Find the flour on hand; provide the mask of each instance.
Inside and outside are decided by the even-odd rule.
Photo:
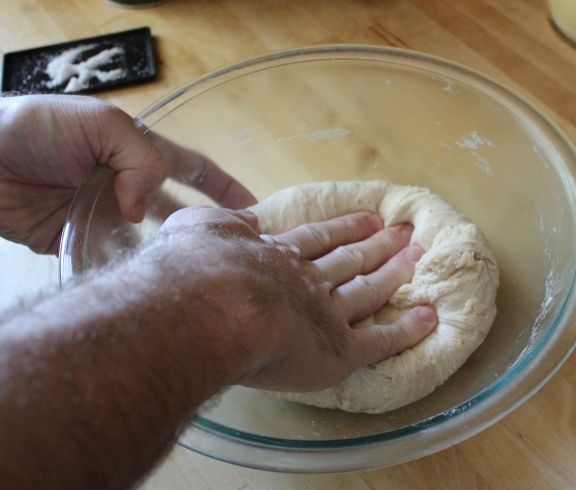
[[[403,310],[419,304],[433,304],[437,310],[438,326],[428,337],[412,348],[373,366],[359,369],[340,384],[332,388],[312,393],[281,393],[276,395],[286,399],[320,407],[340,409],[353,412],[380,413],[395,409],[425,397],[456,371],[482,342],[490,329],[496,314],[495,300],[499,277],[495,256],[479,230],[442,199],[425,188],[402,186],[380,181],[360,182],[329,182],[303,185],[279,191],[252,208],[258,216],[261,233],[271,234],[281,233],[304,223],[325,220],[348,213],[366,210],[378,213],[387,227],[402,223],[412,223],[415,228],[410,242],[422,246],[426,251],[417,264],[412,281],[400,287],[391,298],[388,304],[369,318],[352,327],[361,328],[374,324],[386,324],[399,317]]]

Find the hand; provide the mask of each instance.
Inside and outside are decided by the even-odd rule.
[[[245,206],[256,201],[251,194],[204,156],[178,146],[156,135],[146,136],[136,128],[130,116],[113,106],[94,98],[74,96],[20,96],[0,98],[0,236],[27,245],[38,253],[56,253],[67,210],[76,191],[97,164],[106,165],[115,172],[114,187],[121,212],[129,221],[138,222],[144,217],[147,196],[164,180],[168,166],[186,167],[188,172],[195,167],[199,170],[190,173],[203,176],[189,182],[224,205],[232,207]]]
[[[318,390],[337,383],[358,367],[377,362],[419,342],[435,327],[435,311],[425,305],[407,311],[395,324],[353,329],[350,324],[379,309],[398,285],[409,280],[421,249],[407,246],[410,227],[384,227],[375,214],[359,213],[303,226],[277,236],[258,236],[256,218],[248,212],[206,208],[179,210],[166,221],[155,238],[132,257],[67,286],[65,293],[54,295],[7,316],[0,323],[0,345],[2,388],[0,395],[0,466],[3,488],[62,488],[63,484],[71,488],[131,488],[166,453],[195,411],[207,400],[234,382],[267,389],[293,391]]]
[[[411,279],[415,264],[422,254],[420,246],[407,246],[413,228],[407,225],[384,228],[377,215],[364,212],[345,216],[324,222],[304,225],[281,235],[259,237],[256,231],[256,218],[248,212],[206,208],[187,208],[172,215],[160,230],[155,247],[180,275],[171,277],[172,294],[184,288],[190,277],[202,277],[204,286],[202,303],[205,310],[218,311],[227,316],[227,329],[221,342],[231,347],[223,347],[230,355],[240,352],[250,360],[243,368],[241,384],[274,390],[297,391],[318,390],[338,383],[359,367],[378,362],[413,346],[429,334],[436,324],[436,314],[431,306],[420,306],[407,311],[396,323],[353,330],[351,325],[369,316],[382,307],[397,288]]]

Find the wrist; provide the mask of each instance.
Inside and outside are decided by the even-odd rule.
[[[188,234],[186,246],[173,243],[178,237],[164,238],[141,252],[112,273],[116,282],[118,276],[124,278],[124,289],[131,291],[133,306],[149,318],[156,318],[159,327],[179,331],[179,341],[182,346],[183,362],[193,361],[200,366],[210,366],[210,379],[207,384],[218,384],[222,387],[233,383],[261,365],[269,357],[274,345],[274,335],[266,330],[266,294],[262,292],[261,280],[248,271],[242,261],[224,257],[214,249],[220,245],[209,237],[191,238]],[[191,369],[190,375],[195,378],[199,375]],[[199,355],[205,359],[200,363]]]

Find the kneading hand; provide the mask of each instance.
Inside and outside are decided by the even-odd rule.
[[[3,488],[33,489],[88,488],[131,489],[171,446],[197,409],[208,399],[233,383],[274,390],[295,391],[318,390],[338,383],[357,368],[387,358],[419,342],[433,329],[437,319],[431,306],[420,306],[407,311],[396,323],[355,329],[350,325],[379,309],[399,285],[410,280],[421,249],[407,245],[411,230],[407,225],[384,228],[378,216],[364,212],[299,227],[281,235],[259,237],[255,215],[246,212],[207,208],[180,209],[167,220],[154,239],[132,257],[67,286],[65,293],[54,295],[0,320],[0,345],[2,389],[0,393],[0,468]]]
[[[96,164],[106,165],[115,172],[114,185],[121,212],[130,221],[137,222],[143,218],[148,194],[163,181],[167,166],[173,166],[176,174],[179,168],[185,168],[188,175],[199,176],[188,183],[228,207],[243,207],[254,203],[254,198],[248,191],[204,156],[174,144],[156,135],[145,136],[135,126],[131,117],[116,107],[92,97],[42,95],[0,98],[0,236],[29,246],[32,250],[42,253],[55,253],[58,249],[60,236],[69,204],[77,189],[85,180]]]
[[[256,231],[256,217],[248,212],[206,208],[187,208],[172,215],[163,226],[152,249],[161,255],[175,292],[184,290],[190,274],[203,279],[203,302],[206,311],[217,311],[226,318],[225,350],[232,353],[243,352],[246,358],[240,382],[245,385],[276,390],[317,390],[336,384],[358,368],[390,357],[416,344],[432,331],[436,323],[436,315],[432,306],[421,306],[408,310],[396,323],[353,329],[351,325],[369,316],[381,308],[400,285],[410,281],[417,261],[424,251],[417,245],[407,246],[413,228],[405,225],[384,228],[380,218],[373,214],[365,212],[348,215],[327,221],[303,225],[281,235],[260,237]],[[176,278],[170,273],[170,265],[181,272]]]

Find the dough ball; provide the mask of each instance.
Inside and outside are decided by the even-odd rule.
[[[352,412],[381,413],[395,409],[427,396],[460,367],[485,338],[496,315],[495,297],[499,281],[498,269],[495,257],[483,235],[474,225],[438,196],[424,188],[396,185],[382,181],[358,181],[354,182],[327,182],[308,184],[282,190],[252,208],[258,216],[262,233],[275,234],[289,230],[301,224],[329,219],[348,213],[366,210],[378,213],[387,227],[402,223],[412,223],[415,228],[410,242],[423,246],[425,253],[417,264],[412,281],[400,287],[385,307],[353,327],[360,328],[376,323],[386,323],[400,315],[403,310],[419,304],[433,304],[438,312],[438,326],[427,338],[412,348],[373,366],[359,369],[340,384],[332,388],[312,393],[280,393],[275,395],[290,400],[320,407],[341,409]]]

